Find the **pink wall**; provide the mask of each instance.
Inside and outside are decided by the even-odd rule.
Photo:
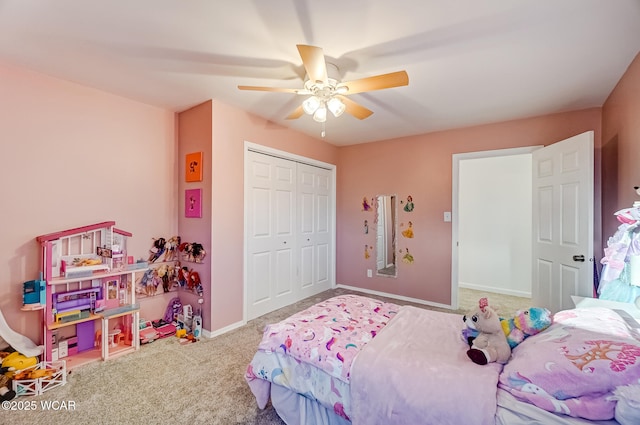
[[[603,233],[605,244],[607,238],[615,233],[618,223],[613,216],[614,211],[630,206],[640,199],[632,187],[640,185],[640,54],[638,54],[612,92],[603,107],[602,143],[603,173],[602,185],[603,201],[602,215],[603,219]]]
[[[211,291],[209,283],[211,279],[210,254],[212,221],[211,217],[212,209],[211,197],[212,179],[212,142],[212,102],[209,101],[178,114],[178,170],[179,192],[177,199],[178,209],[178,233],[181,238],[182,242],[194,242],[201,243],[207,252],[203,265],[189,262],[182,262],[181,265],[198,272],[203,285],[203,310],[210,308]],[[185,182],[186,163],[185,158],[187,153],[203,152],[203,182]],[[185,218],[185,190],[202,188],[202,218]],[[194,310],[198,308],[198,293],[187,291],[180,291],[178,295],[183,304],[190,304]],[[211,315],[203,314],[203,329],[211,329]]]
[[[596,146],[600,138],[600,108],[585,110],[409,137],[375,143],[355,145],[340,148],[338,160],[337,237],[337,283],[346,285],[449,305],[451,301],[451,224],[443,221],[443,213],[452,209],[452,155],[457,153],[549,144],[589,130],[595,130]],[[375,256],[364,260],[364,244],[375,245],[375,234],[371,232],[366,236],[362,230],[364,218],[373,223],[373,213],[362,212],[361,204],[364,196],[370,198],[377,194],[397,194],[400,200],[405,202],[408,195],[413,197],[415,208],[410,214],[400,210],[398,222],[405,224],[412,221],[415,235],[414,240],[398,236],[398,249],[408,249],[416,261],[410,265],[399,260],[398,278],[366,277],[366,269],[375,269]]]
[[[177,191],[174,113],[93,89],[26,70],[0,65],[0,130],[4,162],[0,170],[0,218],[0,308],[13,329],[39,341],[41,332],[41,312],[22,312],[22,282],[37,278],[39,270],[39,248],[34,238],[40,235],[110,220],[115,220],[117,227],[133,233],[128,248],[131,255],[147,257],[152,237],[177,230],[177,206],[175,202]]]
[[[205,286],[210,285],[210,308],[204,318],[205,328],[214,331],[233,325],[243,320],[244,295],[243,264],[244,219],[243,215],[244,197],[244,143],[247,141],[333,164],[337,163],[337,150],[335,146],[274,124],[268,121],[222,103],[213,101],[211,113],[205,112],[206,103],[179,115],[180,144],[185,143],[195,150],[211,149],[211,165],[205,165],[205,173],[211,173],[211,218],[210,227],[211,241],[207,257],[211,272],[210,282],[205,282]],[[209,231],[209,223],[201,222],[188,231],[201,233]],[[190,138],[183,138],[183,134],[189,134]],[[184,220],[180,225],[182,231]]]

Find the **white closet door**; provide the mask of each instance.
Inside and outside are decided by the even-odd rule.
[[[299,163],[297,170],[298,192],[298,208],[297,212],[299,257],[298,268],[298,280],[300,288],[300,299],[314,295],[330,288],[333,265],[333,256],[331,246],[332,239],[331,235],[332,187],[332,174],[330,170]]]
[[[295,236],[296,186],[296,162],[248,151],[249,159],[248,163],[249,195],[247,201],[248,220],[247,225],[247,311],[249,320],[292,303],[298,299],[296,279],[296,240]]]

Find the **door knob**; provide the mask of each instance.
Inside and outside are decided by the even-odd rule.
[[[585,260],[585,259],[584,255],[574,255],[573,258],[574,261],[579,262],[584,262]]]

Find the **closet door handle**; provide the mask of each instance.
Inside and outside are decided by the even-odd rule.
[[[574,255],[573,258],[574,261],[579,262],[584,262],[585,260],[585,259],[584,255]]]

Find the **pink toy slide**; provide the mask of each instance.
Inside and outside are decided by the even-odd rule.
[[[45,348],[42,346],[36,346],[31,339],[12,330],[7,323],[0,309],[0,340],[4,340],[8,344],[15,350],[28,357],[40,356]]]

